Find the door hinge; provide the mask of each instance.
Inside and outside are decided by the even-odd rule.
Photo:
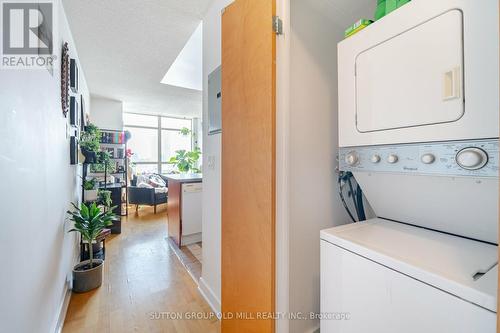
[[[276,35],[282,35],[283,33],[283,24],[281,19],[277,16],[273,16],[273,31],[274,31]]]

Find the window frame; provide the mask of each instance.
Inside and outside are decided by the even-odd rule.
[[[130,114],[146,116],[153,116],[157,118],[157,126],[155,127],[150,126],[134,125],[125,124],[125,120],[123,120],[123,127],[126,128],[151,129],[157,130],[158,149],[157,154],[157,162],[133,162],[134,164],[139,165],[157,165],[157,169],[159,174],[163,174],[162,164],[168,164],[162,160],[161,151],[162,153],[162,130],[174,131],[180,133],[181,129],[162,127],[162,118],[170,118],[186,120],[190,121],[190,129],[192,134],[193,128],[193,118],[159,115],[145,114],[130,112],[124,112],[124,114]],[[191,134],[190,138],[190,142],[191,150],[193,149],[193,137]]]

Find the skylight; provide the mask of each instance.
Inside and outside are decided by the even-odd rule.
[[[202,91],[202,21],[200,23],[188,41],[171,66],[162,80],[161,83],[180,87]]]

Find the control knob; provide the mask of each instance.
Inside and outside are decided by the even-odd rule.
[[[371,162],[375,164],[375,163],[379,163],[381,159],[382,158],[378,155],[376,154],[371,157]]]
[[[473,147],[468,147],[459,151],[456,156],[456,161],[458,165],[464,169],[469,170],[477,170],[483,168],[487,164],[488,160],[488,154],[483,150],[479,148]]]
[[[395,154],[390,154],[387,158],[387,162],[391,164],[393,164],[397,162],[398,160],[398,156]]]
[[[355,151],[351,151],[346,155],[345,160],[346,163],[351,166],[355,166],[358,163],[359,159],[357,154]]]
[[[432,153],[429,153],[422,155],[421,158],[422,163],[427,164],[432,164],[435,160],[435,155],[431,154]]]

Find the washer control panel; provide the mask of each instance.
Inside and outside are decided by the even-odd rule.
[[[351,147],[340,148],[339,157],[339,166],[341,171],[362,172],[360,171],[373,172],[405,173],[453,176],[498,177],[499,167],[499,142],[497,138],[488,140],[475,140],[409,144]]]

